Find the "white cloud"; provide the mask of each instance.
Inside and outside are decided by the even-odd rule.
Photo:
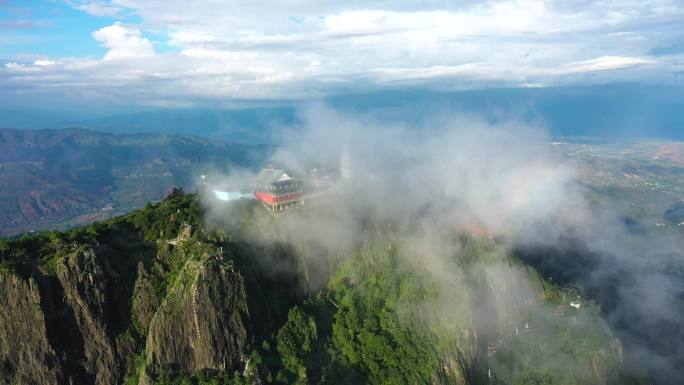
[[[186,44],[205,43],[212,42],[217,40],[215,37],[208,33],[191,31],[177,31],[170,34],[169,44],[173,45],[177,45],[181,46]]]
[[[91,0],[89,1],[83,1],[72,3],[74,8],[85,12],[91,15],[96,16],[107,16],[112,17],[118,15],[122,10],[122,8],[114,5],[106,1],[100,0]]]
[[[656,64],[657,60],[639,57],[604,56],[598,58],[576,62],[569,63],[561,69],[560,73],[573,73],[586,72],[605,71],[628,68],[650,64]]]
[[[25,68],[25,65],[19,63],[13,62],[9,62],[4,64],[5,68],[6,68],[10,70],[19,70]]]
[[[99,29],[92,34],[96,40],[109,50],[103,59],[108,60],[127,58],[147,57],[155,55],[154,49],[150,41],[143,37],[140,30],[132,27],[125,26],[120,22],[116,22],[115,24]]]
[[[33,65],[36,66],[50,66],[55,64],[56,63],[54,60],[44,59],[38,59],[34,61]]]
[[[207,98],[308,98],[343,91],[357,91],[353,87],[382,88],[399,84],[456,89],[482,87],[583,84],[587,82],[630,81],[650,82],[681,81],[676,74],[684,70],[684,63],[678,55],[652,56],[654,48],[671,46],[684,35],[680,20],[684,19],[684,4],[677,0],[622,1],[506,0],[453,2],[406,0],[366,2],[362,1],[267,0],[235,1],[228,5],[218,0],[197,1],[190,4],[180,0],[79,1],[75,6],[92,14],[137,15],[135,26],[118,22],[94,32],[92,36],[109,51],[100,62],[89,58],[55,58],[55,65],[40,66],[38,61],[12,60],[40,71],[30,78],[15,78],[13,85],[20,86],[22,81],[33,87],[96,88],[98,92],[121,92],[121,80],[146,92],[144,100]],[[155,46],[172,48],[155,52],[152,42],[143,36],[143,32],[155,36]]]

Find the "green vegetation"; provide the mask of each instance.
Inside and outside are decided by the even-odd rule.
[[[146,359],[145,354],[142,352],[137,354],[133,357],[132,364],[128,369],[126,374],[124,378],[124,385],[137,385],[141,374],[146,364]]]
[[[53,275],[58,261],[66,255],[83,248],[106,244],[114,248],[125,249],[131,256],[131,262],[136,263],[142,260],[151,260],[154,256],[140,254],[141,247],[154,241],[177,238],[183,230],[201,229],[201,214],[198,201],[193,195],[185,195],[181,189],[175,189],[163,202],[154,205],[150,204],[144,208],[128,215],[116,218],[106,222],[97,222],[84,227],[72,229],[65,232],[46,231],[33,235],[26,235],[17,239],[0,239],[0,266],[22,274],[38,269],[45,274]]]
[[[161,202],[154,204],[149,204],[142,209],[130,214],[130,220],[141,233],[146,240],[169,239],[175,238],[179,236],[183,226],[190,226],[190,229],[200,229],[202,223],[199,202],[191,196],[184,194],[182,189],[174,189],[167,198]]]
[[[606,323],[601,319],[599,306],[582,296],[580,290],[572,287],[561,287],[543,280],[536,271],[530,270],[530,278],[541,283],[542,289],[540,296],[543,301],[526,306],[521,313],[524,324],[507,338],[492,360],[492,366],[500,379],[517,384],[594,384],[609,377],[614,377],[621,366],[620,343],[612,334]],[[580,308],[569,306],[574,301]]]
[[[570,290],[548,282],[520,261],[502,253],[494,241],[467,236],[453,237],[455,254],[445,263],[460,273],[440,282],[433,271],[444,267],[429,260],[417,260],[392,230],[381,231],[332,268],[326,284],[317,290],[310,290],[306,257],[275,235],[272,243],[249,243],[239,229],[251,225],[252,206],[242,203],[234,219],[239,231],[204,231],[202,213],[196,197],[175,189],[166,199],[125,216],[65,232],[45,232],[12,240],[0,240],[0,272],[28,277],[38,275],[53,277],[62,271],[64,260],[80,253],[95,252],[116,275],[129,294],[130,319],[116,328],[114,345],[126,354],[120,381],[127,385],[137,384],[141,376],[149,375],[153,384],[252,384],[257,377],[262,384],[457,384],[569,385],[600,384],[615,376],[620,364],[619,345],[599,315],[598,306],[583,298],[581,310],[569,307]],[[153,357],[147,349],[153,317],[193,322],[191,332],[182,338],[195,338],[200,331],[197,319],[185,315],[196,314],[194,294],[197,271],[215,267],[238,275],[223,274],[246,284],[246,297],[213,299],[231,302],[249,314],[245,349],[240,355],[241,365],[186,372],[150,364]],[[528,298],[512,301],[506,282],[500,282],[495,269],[510,271],[527,286]],[[237,314],[217,314],[215,328],[235,328],[244,322]],[[217,295],[229,285],[203,281],[206,296]],[[496,344],[496,352],[487,357],[488,344]],[[554,313],[562,306],[565,311],[560,316]],[[182,349],[194,349],[193,341]],[[489,368],[493,373],[491,381],[486,375]],[[229,352],[234,346],[218,347]]]
[[[237,371],[231,375],[217,371],[208,370],[206,371],[201,371],[193,375],[187,375],[173,376],[163,372],[154,382],[155,385],[247,385],[251,383]]]
[[[560,385],[571,384],[572,382],[564,380],[557,375],[550,372],[541,371],[533,370],[527,370],[519,376],[514,385]]]
[[[377,246],[367,248],[341,265],[331,279],[328,289],[319,293],[301,306],[291,309],[286,322],[277,333],[275,340],[276,350],[272,350],[270,341],[264,341],[261,350],[267,364],[260,370],[266,374],[266,383],[295,384],[408,384],[455,383],[455,379],[448,376],[440,370],[440,361],[447,353],[439,347],[450,345],[454,347],[457,342],[453,328],[451,337],[435,333],[428,321],[420,316],[421,305],[434,300],[438,294],[435,286],[430,283],[425,270],[417,270],[400,256],[395,248]]]
[[[415,313],[414,306],[424,303],[437,295],[435,288],[420,270],[416,271],[402,261],[395,249],[371,251],[368,255],[346,262],[349,272],[344,267],[332,280],[332,296],[340,307],[334,317],[332,340],[332,356],[340,359],[343,364],[357,368],[369,382],[374,384],[429,383],[433,372],[438,365],[438,353],[435,349],[439,337],[428,330]]]

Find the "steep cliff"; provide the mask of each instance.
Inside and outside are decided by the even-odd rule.
[[[41,295],[34,279],[26,280],[12,274],[0,274],[0,307],[4,310],[0,311],[0,384],[54,384],[62,380],[62,369],[56,354],[50,343],[46,328],[44,315],[41,309]]]
[[[146,349],[146,365],[141,377],[141,384],[153,383],[160,372],[165,371],[175,374],[194,373],[207,369],[214,369],[225,372],[242,371],[248,359],[251,342],[248,332],[249,324],[249,315],[243,278],[230,261],[220,254],[195,261],[188,261],[178,276],[152,319],[147,336]]]
[[[82,337],[83,345],[82,364],[86,372],[91,376],[95,385],[104,385],[118,383],[125,369],[125,358],[132,353],[131,347],[117,337],[128,325],[130,317],[128,301],[132,291],[113,266],[117,261],[117,256],[105,247],[96,248],[80,248],[57,261],[56,274],[63,291],[66,305],[72,310],[78,331]]]

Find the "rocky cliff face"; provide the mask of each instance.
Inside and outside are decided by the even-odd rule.
[[[250,339],[248,334],[249,314],[246,303],[246,294],[243,279],[232,264],[220,254],[197,261],[189,261],[175,281],[171,289],[152,319],[146,341],[146,366],[141,376],[140,384],[151,384],[161,371],[173,373],[194,373],[207,369],[213,369],[225,372],[244,368],[249,352]]]
[[[131,291],[113,266],[116,261],[116,256],[105,248],[99,250],[89,249],[79,250],[66,256],[59,261],[57,267],[57,277],[64,292],[65,304],[72,310],[76,326],[83,339],[83,367],[96,385],[116,384],[123,374],[125,360],[120,359],[131,353],[130,348],[115,337],[127,327],[130,313],[128,303]]]
[[[121,384],[125,377],[139,376],[140,384],[152,384],[160,374],[172,376],[210,370],[230,373],[244,371],[252,343],[251,323],[244,280],[229,255],[199,255],[192,253],[207,245],[196,244],[173,253],[182,263],[173,276],[171,270],[145,268],[142,263],[134,269],[135,281],[128,280],[124,264],[118,263],[121,256],[104,244],[94,248],[80,246],[56,260],[53,274],[44,274],[36,269],[34,277],[25,278],[7,271],[0,273],[0,304],[5,311],[0,314],[0,383],[15,384],[89,384],[106,385]],[[136,353],[144,358],[142,370],[134,369]],[[168,288],[160,290],[159,278],[169,278]],[[197,243],[194,239],[180,242]]]
[[[13,275],[0,275],[0,306],[2,310],[0,314],[0,384],[55,384],[62,380],[62,368],[55,351],[51,346],[46,327],[44,314],[41,310],[41,296],[37,285],[34,279],[25,280]]]
[[[238,267],[241,260],[228,250],[198,233],[194,236],[190,222],[197,228],[198,214],[193,200],[183,195],[176,195],[165,202],[163,210],[155,206],[108,223],[66,233],[48,233],[11,242],[0,240],[0,351],[0,384],[90,384],[103,385],[156,383],[161,378],[172,379],[204,372],[221,373],[244,373],[254,341],[253,317],[265,314],[258,324],[261,331],[279,326],[280,321],[265,299],[268,290],[258,287],[261,267],[248,264]],[[289,283],[272,280],[270,290],[287,292]],[[279,304],[286,310],[291,304]],[[244,273],[251,278],[246,284]]]

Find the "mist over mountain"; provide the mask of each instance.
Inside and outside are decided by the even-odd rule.
[[[47,231],[0,243],[0,285],[7,294],[2,304],[14,311],[0,319],[2,374],[14,382],[128,384],[356,384],[360,383],[485,384],[676,384],[680,375],[683,314],[682,226],[662,223],[662,217],[684,187],[677,176],[683,167],[679,144],[667,141],[615,143],[552,142],[545,129],[515,121],[501,122],[464,114],[436,115],[423,124],[387,122],[384,114],[353,114],[318,105],[301,112],[301,125],[278,147],[234,145],[174,135],[114,135],[81,130],[9,131],[3,136],[7,159],[20,157],[47,167],[46,153],[68,161],[68,153],[82,154],[64,168],[79,171],[83,158],[161,165],[214,163],[195,196],[175,189],[164,199],[122,216],[63,232]],[[304,197],[302,204],[283,212],[271,212],[257,199],[222,200],[212,190],[239,191],[250,187],[261,164],[278,164],[300,178],[318,166],[332,170],[329,187]],[[654,203],[642,210],[632,206],[642,198]],[[154,191],[144,185],[132,187],[132,192]],[[190,167],[172,175],[205,171]]]
[[[443,293],[469,292],[473,287],[459,284],[463,271],[451,265],[453,255],[461,255],[464,247],[453,236],[461,232],[497,240],[500,246],[538,269],[545,279],[563,285],[580,285],[582,295],[600,302],[602,314],[622,342],[625,367],[635,369],[629,375],[661,383],[671,383],[681,375],[684,308],[680,300],[684,294],[684,241],[681,224],[663,225],[661,217],[682,192],[679,142],[589,145],[551,142],[546,130],[515,121],[497,121],[466,115],[435,115],[421,125],[388,121],[383,114],[350,115],[319,106],[302,114],[305,125],[271,156],[270,162],[303,174],[309,164],[328,164],[340,158],[347,175],[327,195],[312,201],[325,207],[319,211],[304,209],[302,215],[283,216],[276,231],[258,221],[252,222],[247,237],[258,243],[277,234],[312,255],[323,249],[330,255],[346,254],[384,229],[398,238],[395,242],[408,250],[406,258],[418,266],[428,266],[430,281],[445,285]],[[208,199],[207,223],[236,232],[242,227],[220,204]],[[506,284],[514,298],[522,288],[515,286],[521,277],[505,270],[506,262],[498,261],[484,270]],[[506,330],[472,318],[481,342],[506,335]],[[491,306],[501,312],[515,299],[500,299],[493,304],[481,297],[482,302],[466,311],[473,318]],[[250,174],[235,169],[224,177],[227,186]],[[500,375],[506,370],[488,361],[486,365]],[[323,271],[330,262],[311,260],[312,271],[319,262]],[[457,305],[449,303],[443,311],[449,313]],[[542,362],[550,364],[556,361],[550,354]],[[644,207],[635,207],[638,199],[646,199]],[[542,316],[553,318],[560,310]],[[559,308],[572,305],[560,300]],[[601,162],[615,162],[606,168]],[[333,121],[337,130],[328,129]],[[651,183],[651,177],[663,178]]]

